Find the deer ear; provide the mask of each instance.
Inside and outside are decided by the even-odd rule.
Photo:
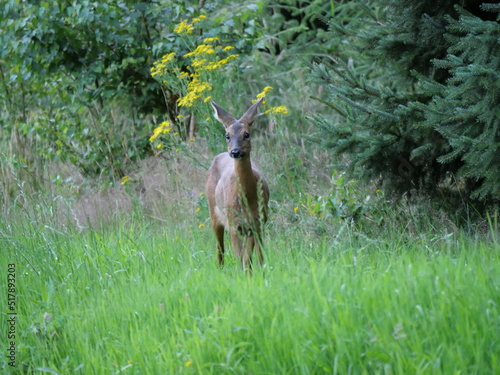
[[[257,117],[260,115],[258,111],[258,107],[262,102],[264,98],[261,98],[251,106],[240,119],[239,121],[246,124],[251,125],[255,119]]]
[[[218,105],[213,101],[210,102],[214,110],[214,117],[226,127],[226,128],[232,125],[236,120],[232,115],[231,115],[224,109]]]

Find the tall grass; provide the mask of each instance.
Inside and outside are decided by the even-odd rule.
[[[266,267],[257,269],[252,278],[246,277],[231,253],[225,269],[218,269],[215,259],[215,241],[209,227],[199,228],[197,220],[184,218],[173,225],[162,225],[137,214],[133,221],[119,218],[111,225],[80,231],[71,226],[56,225],[51,219],[50,204],[40,203],[40,213],[12,211],[9,218],[0,220],[1,269],[3,275],[9,263],[16,263],[17,309],[16,368],[10,367],[2,349],[0,363],[3,373],[164,374],[270,374],[451,373],[484,374],[500,372],[500,249],[497,243],[459,234],[450,235],[438,241],[400,240],[404,227],[396,228],[382,238],[369,238],[347,226],[335,239],[316,237],[306,225],[286,228],[272,222],[265,238]],[[1,332],[6,333],[7,324],[4,310]],[[2,277],[2,291],[6,280]]]

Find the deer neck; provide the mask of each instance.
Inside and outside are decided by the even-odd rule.
[[[252,168],[250,157],[249,156],[239,160],[234,160],[234,169],[236,177],[238,182],[241,186],[242,191],[249,199],[251,195],[252,196],[256,196],[257,190],[257,180]]]

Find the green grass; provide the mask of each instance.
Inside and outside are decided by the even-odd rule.
[[[9,368],[3,347],[0,359],[1,373],[104,374],[379,374],[491,374],[500,372],[500,248],[495,242],[454,235],[440,241],[402,241],[396,232],[385,239],[369,239],[348,231],[334,241],[307,236],[299,227],[279,230],[271,224],[266,239],[266,265],[264,269],[257,268],[252,279],[243,274],[231,253],[223,270],[216,267],[213,235],[208,227],[199,229],[196,222],[161,227],[143,220],[134,225],[127,221],[102,229],[79,232],[69,227],[60,227],[35,219],[15,217],[0,222],[2,254],[0,262],[3,276],[9,263],[16,264],[17,311],[16,340],[16,368]],[[3,313],[1,334],[6,336],[7,324]],[[2,291],[7,290],[2,276]]]

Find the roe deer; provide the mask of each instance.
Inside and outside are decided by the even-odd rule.
[[[253,121],[258,115],[258,107],[262,100],[262,98],[249,108],[243,116],[238,120],[221,107],[211,100],[211,104],[215,112],[214,117],[223,124],[226,130],[226,138],[229,151],[216,156],[208,172],[206,188],[212,225],[217,239],[217,258],[220,266],[224,265],[224,230],[229,229],[234,254],[240,259],[244,271],[251,272],[252,264],[252,254],[255,247],[259,262],[262,267],[263,259],[261,247],[261,225],[267,221],[267,213],[269,197],[269,189],[267,183],[250,159],[251,143],[250,141]]]

